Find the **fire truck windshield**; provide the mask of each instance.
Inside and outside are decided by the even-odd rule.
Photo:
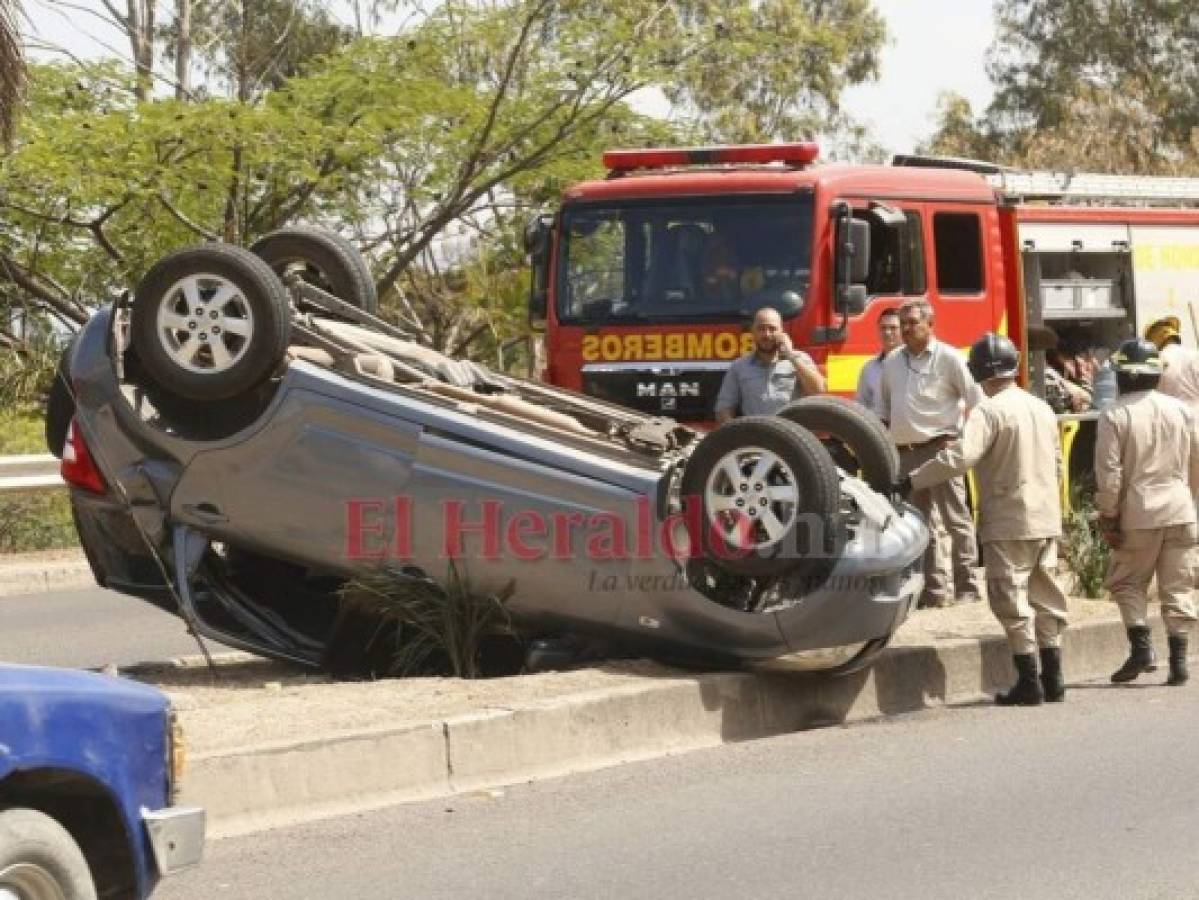
[[[763,306],[773,306],[786,318],[802,310],[809,289],[812,227],[812,196],[808,194],[784,196],[743,196],[601,206],[583,205],[565,208],[559,249],[557,314],[562,324],[597,324],[631,322],[679,322],[745,318]]]

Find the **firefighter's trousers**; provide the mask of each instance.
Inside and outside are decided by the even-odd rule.
[[[1147,591],[1151,578],[1156,574],[1163,619],[1170,634],[1187,634],[1196,617],[1191,591],[1195,582],[1196,524],[1147,529],[1134,529],[1123,532],[1122,546],[1112,552],[1106,583],[1113,599],[1119,606],[1124,623],[1127,627],[1147,625]]]
[[[941,530],[933,527],[930,542],[924,557],[925,588],[921,605],[941,606],[951,603],[955,593],[960,598],[977,599],[982,594],[973,568],[976,562],[976,540],[974,524],[967,500],[964,478],[954,478],[930,488],[913,492],[909,500],[933,526],[935,509],[948,536],[947,541],[940,538]],[[933,442],[928,445],[900,451],[901,470],[907,474],[935,456],[943,444]],[[953,583],[952,589],[949,578],[951,567]]]
[[[986,573],[988,598],[991,609],[1003,627],[1014,655],[1034,654],[1039,647],[1060,647],[1062,634],[1068,625],[1067,597],[1053,576],[1057,567],[1057,539],[1049,539],[990,541],[983,544],[983,556]]]

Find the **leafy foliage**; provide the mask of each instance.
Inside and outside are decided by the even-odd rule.
[[[23,56],[14,21],[16,10],[16,0],[0,0],[0,140],[7,141],[11,136],[17,108],[24,84],[25,72]]]
[[[521,309],[526,273],[517,238],[527,214],[555,201],[567,184],[598,174],[601,149],[706,138],[759,139],[825,132],[838,134],[845,148],[867,148],[862,134],[839,110],[840,91],[875,74],[884,26],[868,0],[608,2],[577,0],[457,0],[425,7],[396,0],[365,5],[367,13],[402,9],[407,17],[396,35],[355,39],[314,0],[178,3],[174,21],[161,0],[137,0],[138,16],[121,20],[138,61],[36,66],[19,143],[0,164],[0,323],[19,310],[74,328],[93,308],[132,286],[155,259],[185,244],[212,238],[242,244],[295,221],[328,226],[354,239],[371,259],[384,308],[432,346],[513,365],[527,329]],[[162,74],[146,68],[188,52],[206,82],[161,100]],[[677,106],[670,119],[645,117],[630,100],[657,90]]]
[[[197,50],[205,81],[223,90],[228,96],[247,99],[282,86],[288,78],[295,76],[321,57],[348,43],[355,35],[331,14],[326,4],[308,0],[242,0],[242,2],[193,3],[190,11],[188,40]],[[177,17],[159,31],[165,58],[173,61],[179,51],[180,23]]]
[[[1110,556],[1110,548],[1100,535],[1098,527],[1098,516],[1093,504],[1083,493],[1076,491],[1072,495],[1070,510],[1066,517],[1063,544],[1064,555],[1074,575],[1077,589],[1087,598],[1095,599],[1102,597]]]
[[[1143,174],[1192,174],[1199,170],[1199,55],[1199,22],[1190,3],[1174,0],[1146,3],[1141,0],[997,0],[997,37],[990,51],[989,72],[998,89],[990,106],[979,118],[962,97],[950,94],[941,99],[938,127],[921,151],[988,159],[1017,166]]]
[[[477,678],[483,674],[482,655],[487,639],[513,634],[507,605],[515,589],[511,582],[497,594],[476,593],[455,564],[451,561],[446,588],[429,579],[402,569],[387,568],[355,578],[342,589],[340,618],[368,616],[375,624],[372,639],[363,650],[364,657],[377,651],[381,641],[387,662],[383,674],[402,677],[416,675],[450,675],[461,678]]]
[[[679,62],[676,77],[662,84],[666,96],[696,118],[705,139],[722,142],[767,141],[787,136],[824,134],[848,124],[838,102],[844,88],[877,77],[886,24],[869,0],[764,0],[760,2],[700,0],[685,0],[672,5],[664,51]],[[713,27],[719,39],[691,54],[681,39],[695,26]],[[672,46],[672,38],[683,46]]]

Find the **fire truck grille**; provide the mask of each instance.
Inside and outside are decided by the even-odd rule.
[[[713,420],[713,408],[724,374],[723,369],[716,369],[665,371],[627,369],[623,370],[583,371],[582,384],[584,393],[646,413],[666,416],[685,422],[704,422]]]

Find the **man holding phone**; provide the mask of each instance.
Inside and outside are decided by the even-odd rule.
[[[739,415],[773,415],[794,398],[826,392],[826,382],[813,360],[803,351],[794,350],[789,337],[784,330],[780,314],[770,306],[757,310],[753,320],[754,351],[739,358],[731,364],[723,380],[715,405],[715,417],[718,424],[726,423]]]

